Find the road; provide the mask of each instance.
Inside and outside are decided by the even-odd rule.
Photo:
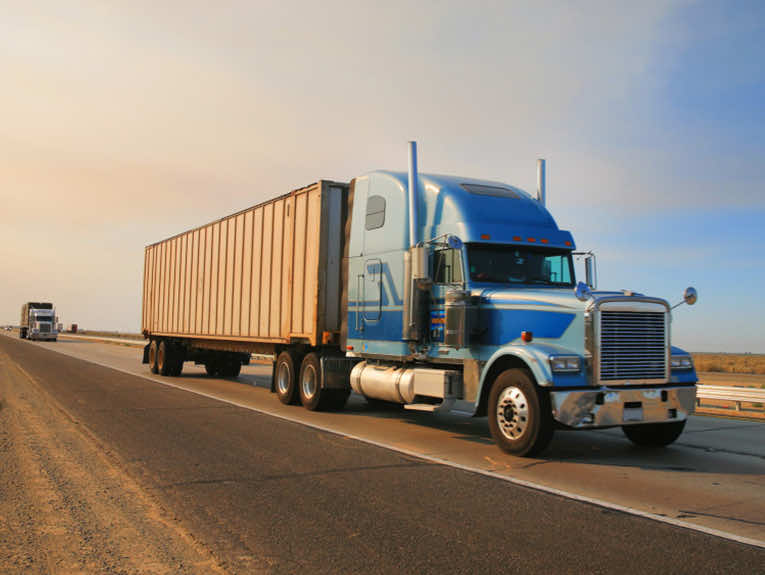
[[[265,389],[269,377],[262,366],[250,366],[239,382],[202,378],[197,370],[166,382],[189,387],[194,393],[152,381],[133,349],[88,342],[38,344],[1,337],[0,348],[0,455],[6,464],[0,470],[0,569],[3,573],[82,572],[172,573],[329,572],[632,572],[760,572],[765,564],[765,550],[753,546],[513,484],[503,476],[587,496],[593,493],[617,505],[648,501],[656,514],[672,507],[677,519],[755,539],[763,539],[764,458],[761,425],[710,419],[695,420],[681,444],[658,455],[631,448],[620,436],[609,432],[560,434],[544,459],[530,460],[503,456],[485,437],[485,422],[369,410],[357,397],[342,414],[317,414],[282,405]],[[491,473],[497,477],[435,463],[434,459]],[[734,436],[750,438],[734,450],[727,449]],[[346,427],[331,433],[305,426],[310,425]],[[401,453],[423,451],[424,459]],[[368,443],[390,442],[391,450]]]

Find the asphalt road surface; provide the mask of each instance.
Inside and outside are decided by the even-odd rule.
[[[512,484],[501,479],[442,465],[176,388],[45,349],[49,347],[0,336],[0,560],[0,573],[86,572],[163,573],[357,573],[566,573],[660,572],[665,573],[763,572],[764,549]],[[210,379],[208,393],[227,386],[244,396],[256,393],[261,400],[279,403],[263,388]],[[762,506],[761,476],[742,472],[758,494]],[[451,423],[425,422],[439,433],[453,434]],[[363,407],[351,406],[348,417],[364,422]],[[512,468],[519,461],[508,457],[505,463]],[[335,417],[339,414],[306,414]]]

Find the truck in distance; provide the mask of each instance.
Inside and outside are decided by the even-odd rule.
[[[57,341],[58,332],[57,325],[57,320],[54,307],[52,303],[44,302],[28,302],[22,305],[19,333],[20,338],[34,340],[44,340]]]
[[[202,364],[211,376],[235,377],[253,353],[274,361],[272,390],[284,404],[300,403],[309,410],[341,409],[352,390],[375,402],[393,402],[409,410],[488,416],[491,435],[502,450],[515,455],[534,455],[548,446],[555,428],[582,429],[621,427],[628,438],[640,445],[664,446],[677,439],[694,407],[697,377],[689,353],[671,345],[671,308],[665,300],[629,291],[597,291],[595,257],[576,250],[572,233],[559,229],[545,203],[545,164],[539,160],[537,196],[507,184],[464,177],[419,174],[415,142],[410,142],[409,172],[374,171],[346,183],[324,180],[145,248],[142,331],[147,341],[143,360],[153,372],[168,376],[179,375],[186,360]],[[584,260],[587,282],[575,281],[574,257]],[[689,287],[684,302],[695,303],[696,291]]]

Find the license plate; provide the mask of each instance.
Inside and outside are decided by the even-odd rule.
[[[623,421],[626,422],[643,421],[643,408],[641,407],[629,408],[625,407],[623,414]]]

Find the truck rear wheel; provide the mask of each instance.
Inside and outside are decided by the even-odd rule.
[[[526,370],[513,368],[500,373],[491,387],[488,406],[489,426],[492,437],[501,449],[510,454],[520,456],[531,456],[543,451],[552,439],[554,429],[549,398],[547,393],[536,386],[531,376]]]
[[[158,356],[158,344],[156,340],[152,340],[150,344],[149,351],[149,365],[151,373],[157,374],[159,370],[157,362]]]
[[[299,394],[302,405],[307,409],[313,411],[321,411],[341,407],[340,402],[341,397],[337,392],[345,390],[338,390],[323,388],[321,362],[318,353],[310,353],[304,357],[301,365],[300,376]],[[343,399],[342,405],[344,405],[347,395],[345,395]]]
[[[275,383],[275,390],[280,401],[284,404],[295,404],[298,400],[298,376],[297,367],[299,360],[291,350],[285,350],[278,355],[275,371],[276,382]]]
[[[672,443],[680,436],[684,429],[686,420],[674,422],[645,424],[641,424],[626,426],[622,426],[622,430],[629,440],[637,445],[647,447],[663,447]]]

